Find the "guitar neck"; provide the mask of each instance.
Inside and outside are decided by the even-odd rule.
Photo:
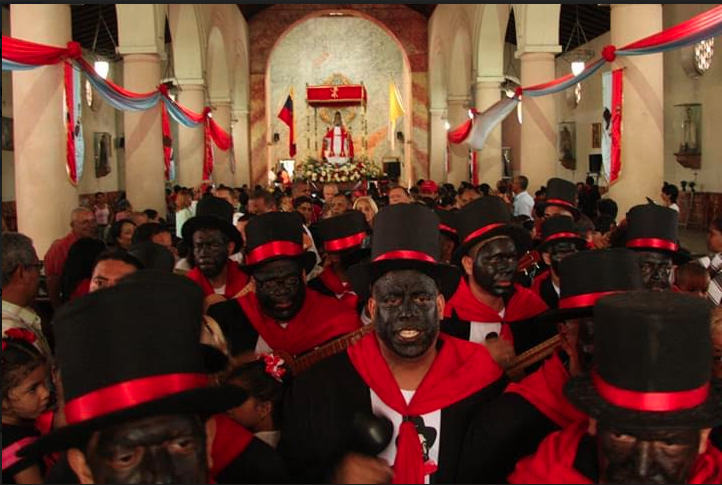
[[[368,324],[356,330],[336,339],[293,360],[292,368],[294,376],[306,370],[322,360],[344,351],[351,345],[352,345],[374,329],[373,324]]]

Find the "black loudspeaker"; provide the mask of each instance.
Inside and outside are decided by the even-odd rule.
[[[393,162],[383,162],[383,169],[389,178],[400,178],[401,174],[401,169],[400,162],[397,161]]]
[[[278,143],[280,140],[280,134],[278,133],[274,133],[273,136],[273,141],[274,143]]]
[[[601,172],[602,164],[602,154],[589,154],[589,173],[597,173],[597,174]]]

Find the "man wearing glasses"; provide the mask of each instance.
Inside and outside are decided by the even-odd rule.
[[[41,319],[29,306],[33,301],[37,293],[43,264],[38,258],[31,239],[23,234],[15,232],[3,232],[2,237],[2,324],[3,336],[7,330],[15,328],[31,332],[35,335],[35,346],[48,357],[52,356],[50,348],[41,328]]]
[[[56,309],[61,305],[60,294],[60,281],[62,270],[70,248],[79,238],[97,238],[97,223],[94,212],[87,208],[80,207],[72,210],[70,223],[71,231],[64,237],[53,242],[46,253],[44,258],[49,298],[54,309]]]

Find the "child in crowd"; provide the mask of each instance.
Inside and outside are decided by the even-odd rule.
[[[280,431],[278,427],[280,423],[281,409],[284,388],[283,378],[286,373],[283,360],[277,356],[270,354],[262,354],[258,359],[241,365],[233,369],[225,380],[229,384],[239,386],[248,392],[249,397],[242,405],[227,411],[231,417],[262,440],[275,448],[280,438]]]
[[[34,425],[35,420],[47,409],[50,402],[49,380],[49,367],[45,358],[33,344],[36,338],[32,332],[21,329],[8,329],[2,342],[2,483],[43,483],[43,465],[38,462],[18,457],[17,453],[20,449],[36,440],[40,433]]]
[[[692,261],[676,268],[675,277],[675,286],[679,291],[692,294],[701,297],[705,299],[710,281],[710,276],[706,268],[696,261]]]

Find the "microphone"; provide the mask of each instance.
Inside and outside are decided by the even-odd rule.
[[[375,457],[385,449],[391,441],[393,434],[393,424],[387,417],[357,412],[354,417],[352,430],[353,430],[354,451],[367,455]]]

